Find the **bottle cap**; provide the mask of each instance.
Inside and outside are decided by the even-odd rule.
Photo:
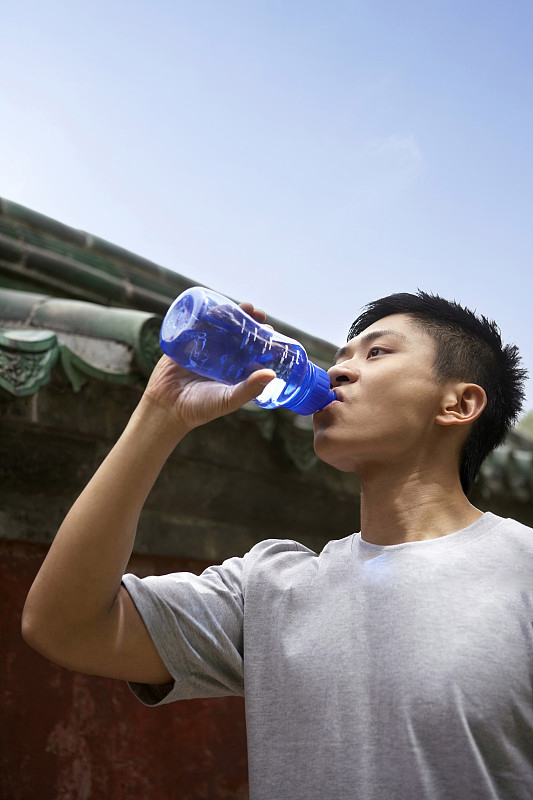
[[[309,361],[308,368],[313,367],[313,373],[306,389],[297,395],[292,402],[287,403],[285,407],[301,415],[310,415],[321,409],[337,398],[335,394],[330,387],[330,378],[327,372]]]

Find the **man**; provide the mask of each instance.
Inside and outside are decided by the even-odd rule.
[[[46,656],[72,669],[128,680],[141,700],[149,705],[192,697],[243,693],[246,700],[251,800],[402,800],[531,799],[533,793],[533,534],[529,528],[475,509],[465,497],[483,458],[502,440],[520,410],[524,376],[515,346],[502,346],[497,326],[454,303],[423,293],[394,295],[371,304],[355,323],[329,374],[338,399],[314,415],[316,453],[338,469],[354,471],[361,480],[361,533],[348,536],[335,530],[335,508],[331,508],[332,540],[319,555],[288,539],[258,543],[244,558],[233,558],[198,575],[179,574],[143,579],[123,573],[132,549],[138,517],[146,497],[167,456],[189,430],[237,408],[259,394],[274,374],[261,369],[233,388],[200,379],[162,358],[125,432],[68,515],[28,596],[23,623],[26,640]],[[261,322],[265,316],[244,305]]]

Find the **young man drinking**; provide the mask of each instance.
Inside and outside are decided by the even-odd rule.
[[[340,470],[356,472],[361,482],[361,533],[338,531],[332,506],[330,541],[319,555],[290,539],[290,530],[196,576],[186,573],[140,579],[123,573],[132,550],[138,518],[144,502],[168,455],[191,429],[233,411],[259,394],[275,373],[260,369],[235,388],[200,379],[163,357],[123,435],[67,516],[28,596],[23,623],[26,640],[47,657],[71,669],[128,680],[137,696],[149,705],[189,698],[233,694],[246,696],[251,800],[529,800],[533,795],[533,530],[474,508],[466,497],[484,457],[502,441],[521,409],[524,375],[515,346],[503,346],[496,326],[455,303],[422,293],[392,295],[369,305],[354,324],[329,373],[337,399],[313,416],[317,456]],[[244,305],[261,322],[265,316]]]

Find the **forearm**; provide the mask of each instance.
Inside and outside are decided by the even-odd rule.
[[[60,528],[27,598],[24,615],[25,636],[36,646],[41,635],[54,647],[61,648],[62,640],[66,643],[103,624],[113,608],[123,573],[133,548],[140,512],[153,484],[170,453],[186,431],[173,429],[164,410],[142,401],[119,440],[71,509]]]

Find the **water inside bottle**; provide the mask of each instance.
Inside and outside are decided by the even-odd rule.
[[[252,372],[263,367],[274,370],[278,376],[265,389],[258,399],[261,405],[266,408],[279,406],[281,401],[289,398],[300,385],[306,369],[305,351],[299,343],[263,328],[245,315],[241,310],[230,305],[217,305],[208,310],[202,318],[190,323],[190,327],[174,336],[167,336],[167,352],[178,363],[202,376],[230,384],[234,384],[245,379]]]

